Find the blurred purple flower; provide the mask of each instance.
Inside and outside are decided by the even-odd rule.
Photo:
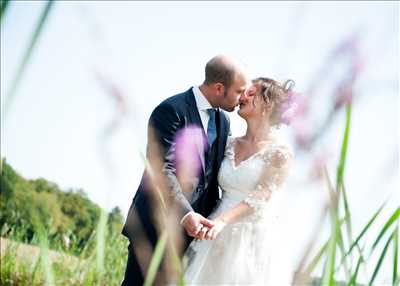
[[[334,93],[334,110],[338,110],[340,108],[349,104],[353,99],[354,94],[353,90],[355,82],[364,68],[365,66],[365,59],[361,55],[359,49],[359,41],[358,36],[350,39],[348,44],[347,42],[349,51],[351,55],[351,62],[347,77],[339,83]]]
[[[292,123],[296,118],[300,117],[304,117],[307,111],[308,105],[308,103],[305,98],[302,94],[294,92],[290,92],[289,95],[288,99],[281,106],[281,120],[284,124],[288,125]]]
[[[99,72],[95,72],[95,76],[98,81],[102,86],[106,93],[116,102],[117,106],[117,113],[123,115],[128,112],[128,107],[126,99],[126,97],[123,93],[120,87],[108,77],[103,74],[104,73]]]
[[[339,84],[334,94],[335,101],[334,102],[334,110],[337,110],[343,106],[347,105],[352,102],[353,94],[353,80],[348,80],[343,83]]]
[[[366,64],[366,62],[364,58],[360,55],[358,54],[354,57],[352,66],[351,75],[352,79],[354,80],[357,78],[364,68]]]
[[[353,55],[358,52],[360,44],[360,33],[357,31],[352,34],[339,44],[333,52],[333,56],[335,57],[341,54],[349,53]]]
[[[105,75],[99,71],[94,71],[95,78],[100,85],[103,89],[106,95],[113,100],[116,104],[115,109],[115,113],[113,117],[104,127],[101,135],[100,146],[101,155],[103,158],[105,166],[107,169],[109,174],[115,174],[115,168],[112,163],[112,157],[110,153],[108,143],[112,136],[120,127],[122,122],[124,118],[128,113],[127,98],[119,87],[110,77]]]
[[[178,177],[181,183],[181,184],[188,183],[192,182],[197,176],[200,170],[201,166],[201,157],[207,147],[207,140],[204,135],[202,128],[195,125],[188,125],[188,126],[178,131],[175,138],[175,163]]]
[[[310,145],[312,139],[313,131],[311,128],[309,121],[308,123],[305,117],[298,117],[293,121],[291,125],[294,131],[295,139],[297,144],[301,147],[305,149],[309,149]]]

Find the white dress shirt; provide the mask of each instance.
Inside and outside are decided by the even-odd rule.
[[[205,132],[207,135],[207,130],[209,118],[209,114],[207,110],[208,109],[213,108],[204,95],[201,91],[198,86],[194,86],[192,89],[195,99],[197,108],[199,112],[201,120]]]

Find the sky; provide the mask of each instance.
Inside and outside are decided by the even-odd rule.
[[[164,99],[203,82],[204,65],[212,56],[223,53],[234,56],[246,65],[252,77],[264,75],[280,80],[290,78],[296,81],[296,90],[304,93],[312,83],[322,81],[321,69],[336,46],[354,32],[360,34],[362,55],[366,58],[365,68],[356,84],[356,97],[354,102],[348,161],[345,174],[348,192],[356,228],[360,228],[384,200],[389,198],[387,215],[400,203],[398,172],[399,96],[399,7],[398,2],[227,2],[165,2],[136,2],[74,1],[56,2],[53,8],[5,118],[3,108],[7,93],[45,2],[18,2],[10,3],[1,25],[1,92],[2,106],[1,155],[24,177],[32,179],[41,177],[56,183],[64,190],[82,188],[94,202],[108,209],[118,205],[125,215],[143,172],[143,162],[140,155],[145,149],[147,120],[153,108]],[[282,210],[284,228],[299,233],[299,246],[305,243],[326,199],[326,191],[320,182],[309,182],[309,166],[313,156],[323,149],[332,155],[327,167],[333,178],[341,144],[345,115],[342,111],[313,151],[298,153],[290,177]],[[315,108],[315,122],[320,122],[330,101],[328,89],[332,89],[328,81],[320,91]],[[117,86],[126,100],[124,116],[118,116],[118,106],[105,87],[105,82],[111,82]],[[230,114],[233,136],[240,136],[245,130],[245,123],[234,112]],[[334,77],[336,66],[346,64],[346,59],[339,59],[328,64],[323,71],[327,78]],[[288,139],[292,138],[290,127],[281,131]],[[299,255],[301,247],[294,247],[287,251]],[[106,134],[105,130],[116,119],[112,132]]]

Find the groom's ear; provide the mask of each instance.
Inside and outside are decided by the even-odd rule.
[[[223,95],[225,90],[225,86],[221,83],[215,83],[214,86],[215,92],[217,96],[221,96]]]

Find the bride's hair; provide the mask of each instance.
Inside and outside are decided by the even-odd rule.
[[[293,80],[289,79],[282,83],[282,84],[272,79],[264,77],[259,77],[251,81],[257,86],[257,93],[261,96],[267,105],[272,105],[272,111],[270,116],[271,124],[280,126],[279,125],[286,122],[282,119],[282,115],[286,108],[285,107],[289,101],[291,93],[294,87],[295,83]]]

